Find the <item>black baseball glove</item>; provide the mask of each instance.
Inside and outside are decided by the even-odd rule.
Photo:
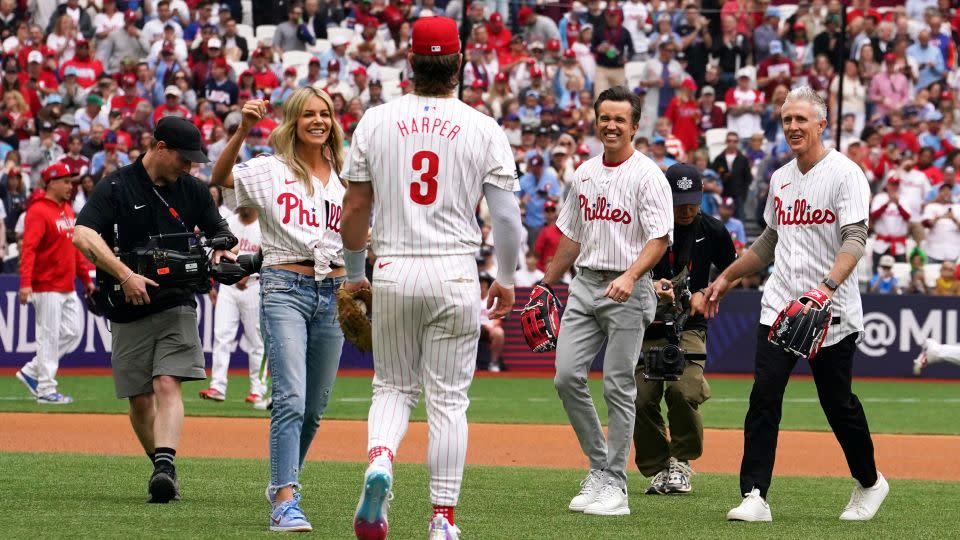
[[[531,290],[529,301],[524,308],[521,315],[521,326],[528,346],[535,352],[555,351],[560,328],[561,306],[550,286],[540,281]]]

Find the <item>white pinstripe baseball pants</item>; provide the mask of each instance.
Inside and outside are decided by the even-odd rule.
[[[56,392],[57,388],[56,374],[61,357],[75,349],[81,341],[83,325],[83,312],[79,298],[74,291],[65,293],[57,292],[33,292],[29,301],[34,305],[37,348],[37,355],[22,368],[23,373],[38,380],[37,395],[42,396]]]
[[[417,403],[421,387],[424,391],[429,425],[428,460],[431,500],[434,505],[455,506],[459,497],[466,453],[468,390],[474,374],[479,333],[480,293],[475,258],[471,255],[431,257],[386,257],[378,259],[373,282],[373,347],[374,361],[373,398],[368,420],[368,450],[378,446],[386,447],[395,453],[407,429],[411,411]]]
[[[238,328],[238,324],[242,322],[244,329],[243,339],[246,340],[249,368],[250,393],[262,396],[266,393],[266,386],[259,376],[264,348],[260,326],[260,284],[258,279],[249,279],[247,289],[240,290],[233,286],[220,286],[214,313],[214,340],[211,365],[211,387],[225,394],[227,393],[227,376],[230,356]]]

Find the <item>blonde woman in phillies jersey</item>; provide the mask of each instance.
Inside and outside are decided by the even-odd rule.
[[[258,156],[248,162],[235,164],[241,145],[252,127],[266,115],[266,104],[263,100],[250,100],[244,105],[240,127],[228,143],[213,169],[213,181],[222,187],[235,189],[237,207],[252,206],[259,212],[262,233],[263,267],[261,274],[261,327],[272,380],[273,405],[270,429],[270,479],[266,496],[272,504],[270,531],[309,531],[313,529],[299,505],[299,475],[329,398],[339,364],[343,338],[337,318],[334,294],[344,279],[339,220],[345,188],[338,175],[342,165],[343,132],[334,117],[332,101],[324,91],[307,87],[296,90],[285,103],[283,123],[271,133],[269,141],[277,154]]]

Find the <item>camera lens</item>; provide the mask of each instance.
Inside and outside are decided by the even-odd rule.
[[[673,345],[668,345],[662,350],[662,355],[664,367],[669,369],[675,367],[679,364],[679,359],[681,352],[679,348]]]

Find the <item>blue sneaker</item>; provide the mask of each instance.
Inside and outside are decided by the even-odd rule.
[[[64,395],[58,392],[52,393],[37,397],[37,404],[60,405],[69,404],[73,402],[73,398],[70,396]]]
[[[298,493],[294,495],[294,499],[282,502],[275,507],[272,512],[270,530],[276,532],[312,532],[312,526],[307,520],[302,510],[299,506],[300,494]]]
[[[21,381],[27,388],[33,396],[37,397],[38,380],[25,374],[22,370],[18,370],[15,375],[17,379]]]
[[[391,490],[392,482],[392,467],[389,460],[385,456],[374,460],[368,467],[365,474],[363,488],[355,515],[354,524],[356,538],[360,540],[382,540],[387,537],[388,525],[387,515],[392,494]]]

